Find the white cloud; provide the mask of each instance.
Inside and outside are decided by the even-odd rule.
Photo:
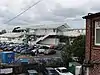
[[[73,7],[74,8],[79,7],[86,4],[86,2],[87,4],[89,0],[57,0],[55,1],[59,3],[63,6],[66,7],[70,8],[68,7]]]
[[[4,23],[15,16],[19,13],[26,9],[29,6],[38,1],[39,0],[16,0],[18,1],[12,0],[1,0],[0,3],[0,28],[2,28],[1,25],[5,27],[5,28],[9,28],[5,26],[7,26],[7,25],[11,26],[28,24],[41,23],[45,23],[43,24],[47,23],[62,22],[67,22],[70,26],[78,28],[76,27],[84,27],[84,20],[80,17],[84,17],[82,16],[87,15],[88,12],[95,12],[100,11],[100,1],[98,0],[44,0],[26,12],[25,13],[14,20],[10,22],[9,23],[9,24],[4,25]]]

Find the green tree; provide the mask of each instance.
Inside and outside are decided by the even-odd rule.
[[[6,33],[6,30],[5,29],[1,31],[2,34]]]
[[[82,63],[84,59],[85,55],[85,35],[81,35],[77,37],[73,42],[71,46],[71,49],[73,53],[73,56],[78,57],[79,57],[80,62]]]
[[[66,67],[68,67],[70,61],[72,61],[71,57],[72,59],[73,56],[78,57],[79,57],[80,63],[82,63],[84,59],[85,53],[85,35],[81,35],[76,38],[74,40],[72,44],[69,43],[69,39],[67,36],[66,40],[67,38],[66,43],[66,45],[63,49],[61,53],[62,59]]]
[[[62,59],[65,66],[68,67],[70,60],[71,62],[72,52],[71,47],[69,43],[69,39],[70,38],[66,37],[67,41],[66,39],[66,44],[61,53]]]

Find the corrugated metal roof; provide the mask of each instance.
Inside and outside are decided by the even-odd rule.
[[[28,28],[35,29],[48,29],[53,28],[51,29],[56,28],[63,26],[66,28],[70,28],[71,27],[67,25],[69,24],[65,23],[63,24],[50,24],[38,25],[29,25]]]

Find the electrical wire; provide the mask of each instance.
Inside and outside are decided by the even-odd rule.
[[[17,15],[11,19],[4,23],[5,24],[9,23],[10,22],[18,17],[30,9],[34,6],[41,2],[43,0],[40,0],[38,1],[32,5],[28,7],[28,8]]]

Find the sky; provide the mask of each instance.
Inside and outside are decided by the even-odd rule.
[[[100,0],[43,0],[35,6],[30,9],[26,12],[20,16],[13,20],[8,23],[5,23],[26,9],[30,6],[34,4],[34,3],[38,1],[39,0],[1,0],[0,3],[0,29],[9,29],[16,26],[22,26],[40,24],[47,24],[62,23],[66,23],[72,28],[84,28],[85,26],[85,20],[84,20],[81,18],[89,13],[93,13],[100,12]]]

